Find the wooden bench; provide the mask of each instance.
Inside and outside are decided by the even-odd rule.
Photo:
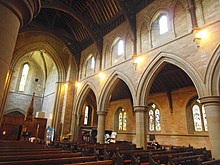
[[[56,150],[52,151],[42,151],[38,152],[40,151],[25,152],[18,152],[20,151],[14,152],[6,152],[0,153],[0,156],[6,156],[21,155],[30,155],[45,154],[56,154],[61,153],[59,154],[65,153],[69,153],[72,151],[64,150]]]
[[[67,153],[59,154],[61,153],[56,154],[58,153],[52,154],[45,154],[29,155],[22,155],[6,156],[0,156],[0,162],[5,161],[10,161],[31,160],[46,159],[57,158],[61,158],[76,157],[80,157],[82,156],[80,152],[76,153]]]
[[[104,161],[99,161],[89,162],[81,163],[67,164],[65,165],[113,165],[114,164],[113,160],[102,160]]]
[[[67,164],[76,163],[80,163],[96,161],[98,159],[94,156],[89,156],[85,157],[79,157],[63,158],[58,158],[46,159],[32,160],[16,161],[4,161],[0,162],[0,165],[30,165],[30,164],[33,165],[47,165],[45,164],[52,165],[50,164],[56,165]]]
[[[149,155],[149,162],[152,164],[167,164],[169,162],[169,158],[177,158],[186,156],[190,156],[195,155],[194,152],[185,152],[175,153],[171,153],[167,151],[167,152],[161,154],[157,154],[151,153]]]
[[[194,156],[190,156],[175,158],[170,158],[169,160],[169,164],[172,165],[180,165],[178,164],[185,165],[197,165],[198,163],[198,159],[202,159],[203,155],[192,155]]]
[[[216,160],[203,161],[203,163],[201,159],[198,159],[198,165],[220,165],[220,159]]]

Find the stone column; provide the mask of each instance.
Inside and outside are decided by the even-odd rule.
[[[220,96],[206,96],[208,97],[204,97],[200,98],[201,102],[204,106],[206,113],[208,125],[208,129],[209,137],[211,145],[211,147],[212,157],[216,159],[220,159]]]
[[[0,44],[0,67],[1,65],[0,74],[0,108],[1,106],[0,113],[0,124],[2,119],[4,107],[5,102],[3,101],[6,96],[5,91],[8,81],[8,73],[9,67],[12,57],[16,41],[19,29],[25,24],[29,23],[32,20],[33,16],[37,15],[40,9],[40,0],[20,0],[15,2],[14,0],[0,0],[0,39],[1,37]]]
[[[97,143],[104,144],[105,127],[105,120],[107,112],[105,111],[99,111],[97,112],[98,118],[98,123],[97,138]]]
[[[62,126],[61,128],[62,112],[63,104],[65,89],[65,82],[57,82],[56,87],[56,92],[54,106],[53,116],[52,123],[52,127],[54,127],[55,131],[55,138],[58,138],[61,134],[61,130]]]
[[[146,115],[147,107],[145,106],[134,106],[133,109],[135,113],[136,119],[136,146],[139,147],[143,147],[145,150],[146,146]]]

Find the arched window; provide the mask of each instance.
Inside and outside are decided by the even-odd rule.
[[[28,64],[24,64],[23,67],[20,81],[19,86],[19,91],[23,92],[24,91],[27,78],[29,69],[29,65]]]
[[[153,103],[149,105],[150,108],[148,114],[149,132],[150,131],[159,131],[161,130],[160,115],[160,111],[156,105],[156,104]]]
[[[93,56],[91,59],[91,69],[94,69],[95,67],[95,58]]]
[[[126,117],[126,113],[125,109],[120,107],[117,111],[116,114],[116,119],[115,123],[116,121],[116,125],[117,129],[116,127],[117,130],[125,131],[126,129],[127,118]]]
[[[85,73],[87,73],[84,75],[89,76],[91,75],[94,74],[95,70],[95,58],[92,53],[91,55],[90,53],[88,60],[87,59],[86,69]]]
[[[92,108],[91,107],[87,105],[85,108],[84,115],[84,120],[83,124],[86,125],[91,125],[91,120],[92,112]]]
[[[117,54],[118,56],[123,55],[124,51],[124,43],[121,39],[118,41],[117,48],[118,49]]]
[[[193,117],[194,130],[197,132],[197,131],[199,132],[204,131],[208,131],[208,129],[206,115],[204,105],[203,107],[198,99],[197,100],[193,102],[192,106],[192,110],[191,108]]]
[[[124,47],[124,41],[119,37],[117,37],[114,41],[112,45],[111,55],[112,57],[112,64],[115,64],[123,61],[125,57],[124,56],[124,50],[125,52]]]
[[[166,15],[162,15],[159,19],[159,30],[160,34],[164,34],[164,33],[168,32],[168,20]]]

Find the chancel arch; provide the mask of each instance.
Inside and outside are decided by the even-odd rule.
[[[50,113],[46,114],[46,116],[50,122],[48,122],[51,126],[55,128],[56,137],[59,137],[61,132],[61,126],[70,123],[71,118],[64,120],[70,112],[72,108],[68,109],[61,104],[67,101],[68,97],[63,97],[68,93],[64,92],[68,89],[66,88],[71,88],[71,82],[77,81],[76,80],[78,69],[76,61],[65,45],[61,40],[57,38],[53,35],[46,32],[42,32],[41,39],[36,31],[29,31],[19,34],[18,41],[23,44],[16,45],[16,47],[11,64],[12,71],[19,60],[25,55],[30,54],[34,52],[41,52],[33,56],[33,60],[43,73],[44,82],[42,82],[43,86],[44,87],[48,86],[47,90],[46,88],[43,90],[45,91],[43,95],[45,95],[43,100],[45,104],[42,103],[42,108],[50,107]],[[46,80],[50,80],[53,81],[52,85]],[[54,97],[50,101],[46,99],[50,97]],[[64,49],[58,49],[61,44]],[[65,134],[69,134],[64,128]],[[54,74],[48,74],[53,72],[54,70]],[[70,107],[72,103],[68,103]],[[48,89],[52,89],[53,85],[53,90],[48,90]],[[39,98],[35,96],[36,100]],[[44,38],[44,41],[40,40]],[[45,53],[48,56],[44,56]],[[39,79],[35,81],[41,80],[43,79]],[[45,94],[48,93],[48,95]]]

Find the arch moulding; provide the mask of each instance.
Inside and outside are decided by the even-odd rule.
[[[135,91],[134,86],[132,82],[125,74],[118,71],[114,71],[110,76],[104,86],[101,92],[98,102],[100,107],[99,110],[102,111],[107,111],[107,108],[110,94],[114,88],[115,82],[120,79],[127,85],[131,93],[132,99],[134,105],[136,104]]]
[[[193,65],[181,57],[177,55],[169,53],[160,53],[153,59],[144,72],[142,76],[138,85],[137,94],[137,98],[139,105],[144,105],[146,104],[147,96],[149,95],[152,84],[154,80],[158,74],[161,69],[167,64],[172,64],[180,68],[189,76],[193,83],[197,91],[199,97],[203,96],[205,87],[201,74],[199,73]]]
[[[15,52],[12,59],[11,66],[10,64],[11,69],[15,69],[14,68],[19,59],[26,54],[33,51],[39,50],[43,50],[47,52],[50,57],[51,57],[57,68],[58,72],[58,81],[62,82],[65,81],[66,75],[65,68],[63,63],[57,52],[49,43],[45,42],[31,42],[33,43],[29,43],[20,48],[16,51]]]
[[[96,99],[96,103],[98,106],[97,101],[96,90],[95,86],[91,83],[90,82],[86,82],[80,91],[80,92],[76,99],[75,107],[74,109],[76,110],[72,112],[75,113],[71,115],[80,115],[80,113],[82,109],[84,100],[85,100],[87,95],[90,91],[91,90],[94,94]]]
[[[206,71],[205,77],[206,91],[206,95],[210,96],[215,95],[220,95],[220,43],[215,50],[208,64],[208,67]]]

